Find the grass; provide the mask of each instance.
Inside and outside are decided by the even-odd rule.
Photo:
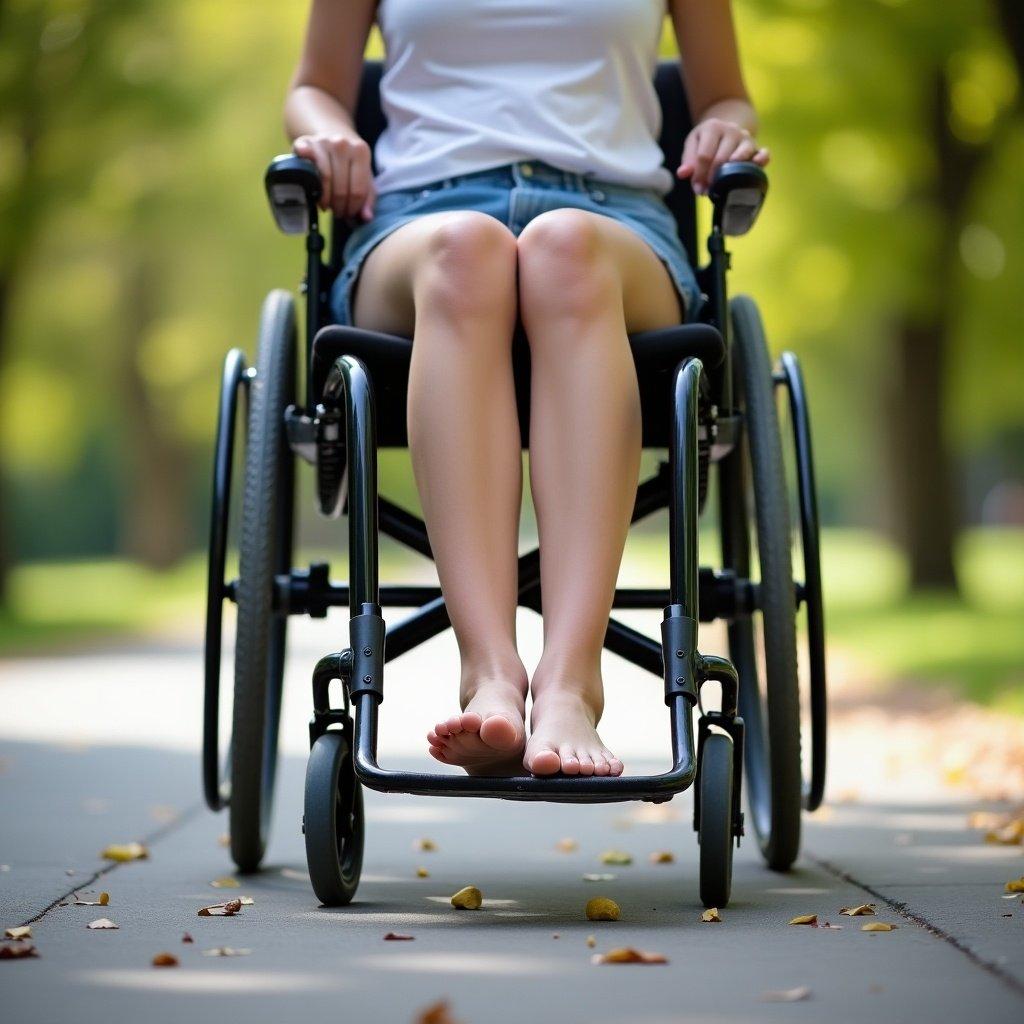
[[[874,534],[851,530],[827,530],[822,540],[829,642],[853,652],[884,685],[906,681],[946,685],[973,701],[1024,715],[1024,530],[990,530],[965,532],[958,547],[957,560],[963,596],[940,594],[907,595],[906,568],[898,551]],[[31,564],[16,568],[11,578],[11,607],[0,613],[0,654],[46,650],[104,636],[131,634],[158,628],[172,620],[202,621],[205,584],[205,556],[197,553],[169,572],[158,573],[124,561]],[[621,581],[626,585],[664,585],[667,578],[667,542],[663,527],[631,536]],[[393,544],[381,542],[381,579],[414,582],[430,578],[429,564],[417,557],[411,564]],[[702,547],[705,561],[714,561],[714,546],[709,535]],[[332,577],[344,578],[344,566],[335,554]],[[295,564],[305,564],[321,553],[304,553]]]

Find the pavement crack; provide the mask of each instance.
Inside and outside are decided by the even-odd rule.
[[[60,895],[35,915],[22,922],[21,927],[37,923],[71,896],[93,884],[102,877],[125,865],[135,861],[111,861]],[[195,817],[205,805],[197,802],[183,811],[170,821],[142,837],[140,841],[145,847],[151,847]]]
[[[816,865],[838,879],[855,886],[874,897],[904,919],[922,928],[930,934],[951,946],[964,956],[972,963],[1001,982],[1017,995],[1024,998],[1024,983],[996,963],[981,956],[961,940],[935,923],[911,909],[907,903],[890,898],[873,886],[851,874],[832,862],[805,851],[805,856]]]

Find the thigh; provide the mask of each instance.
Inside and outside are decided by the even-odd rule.
[[[415,321],[413,285],[417,273],[431,257],[431,238],[442,223],[460,215],[465,216],[466,211],[454,210],[422,214],[391,232],[368,253],[353,285],[351,303],[353,324],[358,327],[412,338]],[[487,214],[479,213],[479,217],[487,217],[496,230],[508,230],[502,223]]]

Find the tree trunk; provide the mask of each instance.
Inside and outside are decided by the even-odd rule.
[[[154,568],[167,568],[179,560],[188,550],[187,506],[188,453],[152,402],[148,384],[139,371],[139,347],[155,319],[155,296],[159,294],[159,269],[147,245],[141,241],[127,250],[123,281],[121,365],[119,381],[120,405],[124,414],[126,465],[130,475],[121,528],[121,549],[126,555]]]

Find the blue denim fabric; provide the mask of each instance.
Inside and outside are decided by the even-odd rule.
[[[342,250],[342,266],[331,288],[330,305],[337,324],[351,325],[351,297],[362,263],[373,247],[400,226],[423,214],[457,210],[478,210],[499,219],[517,236],[532,219],[545,211],[568,207],[583,209],[617,219],[637,233],[666,265],[686,311],[684,322],[699,320],[705,300],[679,236],[673,216],[658,191],[611,183],[553,167],[543,161],[529,160],[447,178],[414,189],[383,192],[377,197],[374,218],[355,227]]]

